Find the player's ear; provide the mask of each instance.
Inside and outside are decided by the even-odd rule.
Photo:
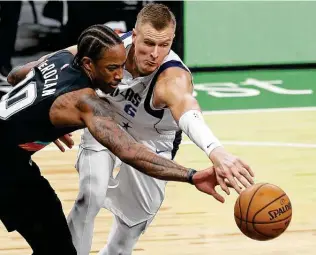
[[[82,60],[82,66],[87,70],[90,72],[92,72],[93,68],[93,64],[92,60],[88,57],[83,57]]]
[[[132,43],[134,43],[136,39],[136,35],[137,33],[135,28],[133,28],[132,33]]]

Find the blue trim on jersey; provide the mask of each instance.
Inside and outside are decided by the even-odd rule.
[[[172,60],[170,61],[169,61],[160,66],[157,72],[151,82],[150,85],[144,104],[144,109],[145,107],[146,112],[153,116],[157,118],[162,119],[164,111],[164,109],[155,110],[150,107],[150,100],[152,96],[153,90],[159,75],[168,68],[173,67],[179,67],[185,70],[185,71],[189,71],[188,70],[180,61]]]
[[[48,145],[52,142],[47,142],[37,141],[32,142],[37,144],[44,145]]]
[[[130,32],[127,32],[121,36],[121,40],[125,40],[127,38],[132,35],[132,31],[128,31]]]
[[[172,160],[174,159],[176,155],[182,140],[182,130],[180,130],[176,132],[174,141],[173,142],[173,148],[171,152]]]

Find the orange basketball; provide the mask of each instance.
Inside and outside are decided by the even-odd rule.
[[[258,183],[246,189],[241,193],[236,201],[234,209],[234,215],[236,224],[243,234],[252,239],[261,241],[270,240],[279,236],[286,230],[290,223],[292,216],[292,208],[290,200],[286,193],[280,187],[267,183]]]

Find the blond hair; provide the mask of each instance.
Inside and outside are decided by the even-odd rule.
[[[135,27],[147,23],[151,24],[157,31],[161,30],[165,28],[170,25],[170,22],[176,29],[176,20],[174,15],[171,11],[166,5],[158,3],[150,3],[146,5],[145,5],[139,13],[138,13]]]

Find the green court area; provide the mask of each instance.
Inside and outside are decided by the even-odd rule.
[[[194,73],[194,84],[195,95],[199,102],[203,111],[218,110],[249,109],[280,108],[299,107],[311,107],[316,106],[316,71],[312,69],[302,69],[300,70],[269,70],[247,71],[219,72],[208,72]]]

